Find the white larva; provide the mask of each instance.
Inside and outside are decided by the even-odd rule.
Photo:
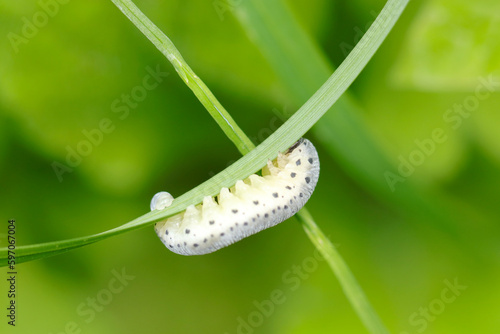
[[[191,205],[183,212],[159,222],[155,226],[156,233],[167,248],[175,253],[183,255],[200,255],[210,253],[220,249],[267,228],[274,226],[294,215],[309,199],[316,185],[319,175],[319,161],[317,152],[311,142],[306,139],[300,139],[283,154],[279,153],[278,157],[273,161],[268,161],[267,166],[262,169],[262,176],[253,174],[244,180],[238,180],[233,188],[222,188],[216,200],[210,196],[206,196],[201,204],[195,206]],[[162,209],[170,205],[173,199],[169,193],[161,192],[154,196],[151,203],[151,209]]]

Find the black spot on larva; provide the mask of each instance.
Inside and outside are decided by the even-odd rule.
[[[212,239],[214,236],[212,233],[211,235]]]
[[[290,202],[291,205],[293,202],[293,200],[291,198],[289,202]]]
[[[286,204],[284,207],[285,210],[289,208],[288,207]]]
[[[238,223],[235,223],[235,226],[238,226]]]
[[[297,167],[298,166],[301,165],[301,161],[299,158],[296,162]]]
[[[291,190],[292,188],[290,186],[286,186],[286,189]]]
[[[267,218],[268,218],[269,215],[267,213],[264,215],[266,219]]]
[[[257,205],[259,204],[259,201],[253,201],[254,204]]]
[[[278,206],[277,209],[280,210],[281,210],[281,206]]]
[[[189,234],[190,232],[189,228],[188,230],[187,228],[185,231],[186,234]]]
[[[303,193],[301,193],[300,192],[299,197],[303,197]]]
[[[168,230],[166,230],[165,233],[167,236],[169,234]]]
[[[224,236],[225,234],[224,233],[220,233],[220,236]]]
[[[235,229],[232,227],[230,227],[230,230],[233,231]]]
[[[207,238],[206,237],[203,241],[205,244],[207,242]]]
[[[238,211],[237,209],[233,209],[232,211],[235,215]]]
[[[181,247],[181,245],[179,244],[177,244],[177,247]]]
[[[297,173],[293,172],[289,175],[293,178],[295,178],[296,174]]]
[[[272,213],[275,214],[276,212],[275,208],[274,210],[273,208]]]
[[[274,194],[273,192],[273,197],[276,198],[278,198],[278,194],[276,191]]]
[[[313,164],[313,158],[309,158],[308,161],[310,164]]]
[[[258,215],[256,216],[260,218],[260,214],[256,214]]]
[[[309,183],[311,181],[310,177],[306,177],[305,179],[306,183]]]
[[[212,225],[216,222],[213,220],[212,220],[208,222],[210,223],[208,224]]]
[[[248,224],[248,222],[244,222],[244,224],[242,225],[247,226]],[[255,221],[255,219],[252,220]]]
[[[169,245],[170,248],[173,248],[173,245]]]
[[[188,243],[184,242],[184,246],[188,245],[186,244]]]
[[[252,220],[254,223],[256,219],[254,218],[252,218]],[[243,225],[247,225],[249,224],[245,224]]]
[[[196,243],[192,245],[195,247],[196,247],[200,246]]]

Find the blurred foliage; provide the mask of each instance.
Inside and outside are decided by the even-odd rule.
[[[496,333],[500,330],[498,274],[500,212],[498,205],[500,182],[499,94],[495,91],[474,103],[481,78],[498,78],[498,5],[493,1],[413,1],[399,23],[352,88],[374,137],[397,167],[400,155],[408,158],[436,128],[443,128],[447,137],[408,178],[429,189],[435,189],[448,204],[462,234],[471,236],[470,249],[428,224],[409,224],[406,218],[369,193],[320,145],[321,180],[309,206],[319,225],[337,246],[389,328],[396,333]],[[10,218],[16,218],[18,243],[23,245],[95,233],[119,225],[148,211],[150,197],[159,190],[167,190],[177,197],[230,164],[240,156],[162,56],[109,1],[74,2],[43,9],[41,5],[56,1],[20,1],[0,3],[0,102],[1,227]],[[15,333],[61,333],[75,323],[85,333],[179,332],[184,333],[238,333],[239,317],[246,320],[275,289],[282,290],[286,299],[253,332],[258,333],[358,333],[364,330],[323,261],[293,288],[283,277],[313,255],[314,249],[294,219],[214,254],[201,257],[180,257],[165,249],[151,229],[139,230],[64,255],[19,266],[19,323]],[[248,135],[260,143],[274,125],[273,109],[295,109],[287,90],[228,8],[221,17],[211,1],[141,0],[136,4],[171,38],[194,70],[201,76]],[[350,2],[288,0],[299,23],[336,65],[345,57],[341,42],[353,46],[384,2],[364,0]],[[52,163],[66,164],[68,148],[75,150],[87,139],[84,133],[98,128],[103,119],[110,119],[113,129],[59,181]],[[80,304],[104,294],[114,273],[123,269],[134,278],[90,319],[78,312]],[[455,279],[468,287],[422,328],[420,310],[440,298],[446,283]],[[126,118],[112,106],[116,99],[124,107],[123,95],[138,94],[146,76],[158,67],[169,74],[130,110]],[[33,36],[13,47],[12,33],[22,37],[25,24],[52,10],[46,21],[30,31]],[[469,106],[468,115],[452,122],[445,119],[457,105]],[[3,279],[0,291],[7,291]]]
[[[407,39],[395,71],[395,77],[399,85],[405,85],[425,91],[440,91],[473,90],[477,85],[477,77],[486,76],[493,74],[499,80],[498,72],[500,68],[500,47],[498,43],[500,36],[500,3],[493,0],[485,0],[472,2],[464,0],[455,1],[447,0],[426,1],[412,22],[407,34]],[[497,85],[496,90],[500,90]]]

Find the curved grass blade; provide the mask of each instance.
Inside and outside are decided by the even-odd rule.
[[[252,142],[236,124],[230,115],[214,96],[210,90],[205,84],[194,72],[190,67],[172,42],[147,16],[143,14],[135,4],[130,0],[111,0],[134,25],[145,35],[170,62],[178,74],[188,87],[191,89],[198,99],[216,121],[226,135],[236,146],[242,154],[249,153],[254,147]]]
[[[61,241],[18,247],[16,251],[18,263],[32,259],[50,256],[102,240],[115,235],[150,225],[157,221],[183,211],[188,205],[200,203],[204,196],[217,194],[221,187],[230,187],[238,180],[242,179],[262,168],[268,160],[276,157],[279,151],[284,151],[307,132],[329,109],[333,104],[349,87],[365,66],[381,44],[399,17],[408,2],[407,0],[389,0],[381,13],[372,26],[345,60],[316,93],[286,122],[274,133],[252,151],[215,176],[176,199],[170,207],[161,211],[150,212],[132,221],[114,229],[93,235]],[[0,266],[7,266],[8,249],[3,247],[0,251]]]
[[[304,206],[296,215],[297,219],[301,222],[308,236],[316,247],[324,257],[338,279],[348,299],[361,320],[370,333],[375,333],[386,334],[388,331],[369,302],[366,296],[352,273],[340,255],[313,220],[312,216]],[[231,131],[235,132],[235,140],[233,140],[237,147],[249,147],[246,143],[241,140],[241,134],[236,133],[235,129],[239,129],[238,125],[230,118],[225,118],[219,113],[210,113],[211,115],[219,125],[229,125],[229,128],[223,129],[224,132]],[[139,22],[134,24],[145,24],[140,20],[144,16],[136,7],[131,9],[139,18]],[[189,67],[181,57],[178,63],[176,57],[176,62],[172,62],[174,66]],[[172,49],[171,52],[179,53],[168,39],[165,43],[167,49]],[[209,99],[213,99],[212,105],[216,106],[220,104],[212,94],[204,96]],[[146,33],[151,31],[143,26],[140,30]],[[192,72],[195,80],[201,80]],[[154,36],[149,36],[150,41],[156,38]],[[193,81],[187,78],[186,83]],[[245,154],[246,153],[240,149],[240,153]],[[283,39],[284,42],[289,41],[289,39]],[[250,140],[243,134],[246,139]],[[198,99],[201,96],[197,95]],[[293,57],[293,55],[288,56]]]
[[[397,191],[392,191],[384,176],[386,171],[397,172],[396,167],[386,156],[371,135],[362,117],[360,108],[347,91],[335,104],[332,108],[312,130],[318,140],[343,167],[344,171],[358,184],[396,210],[424,222],[431,222],[449,235],[457,237],[456,225],[444,208],[445,204],[433,194],[425,193],[409,180],[398,184]],[[322,84],[332,71],[332,67],[321,52],[319,48],[304,31],[282,0],[245,0],[235,7],[236,17],[279,76],[283,84],[288,90],[290,99],[300,106]],[[379,22],[375,21],[372,26]],[[384,14],[383,10],[379,16]]]

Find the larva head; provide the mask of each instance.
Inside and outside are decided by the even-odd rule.
[[[286,165],[284,170],[293,170],[298,173],[306,173],[304,179],[306,182],[306,187],[310,189],[311,194],[315,187],[319,177],[319,160],[317,152],[312,143],[306,139],[302,138],[288,149],[285,155],[286,158],[280,163]],[[290,173],[290,176],[293,178],[295,174]]]
[[[150,208],[151,206],[151,211],[156,210],[162,210],[171,205],[174,199],[173,197],[170,193],[166,192],[157,192],[153,197],[151,201]]]

